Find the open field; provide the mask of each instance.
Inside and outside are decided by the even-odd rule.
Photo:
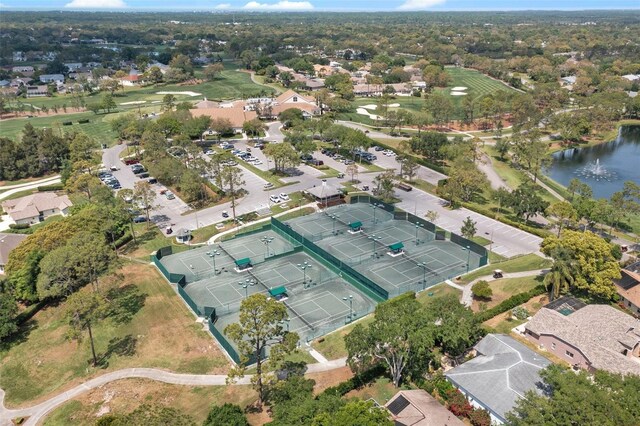
[[[479,300],[474,298],[472,305],[472,310],[477,313],[483,309],[488,309],[493,307],[512,296],[529,291],[538,285],[542,284],[542,276],[531,276],[527,277],[506,279],[499,279],[494,281],[490,281],[489,285],[493,292],[491,299],[487,300]]]
[[[212,404],[221,405],[225,403],[237,404],[243,407],[253,402],[257,394],[248,386],[213,386],[201,387],[174,385],[167,384],[144,379],[125,379],[104,385],[66,403],[55,410],[45,419],[44,424],[48,426],[79,425],[94,425],[99,414],[114,413],[118,414],[131,412],[144,403],[150,403],[174,408],[190,416],[200,425],[204,421]]]
[[[527,254],[527,255],[516,257],[512,259],[491,264],[463,276],[460,282],[464,284],[468,283],[479,277],[487,275],[491,275],[494,269],[500,269],[504,272],[517,272],[548,268],[549,268],[553,262],[549,259],[545,259],[535,254]]]
[[[118,270],[122,278],[110,277],[121,281],[124,291],[134,285],[145,295],[143,301],[137,300],[136,305],[142,305],[129,323],[118,325],[109,320],[102,321],[93,327],[97,353],[102,360],[102,367],[90,368],[90,347],[88,338],[79,343],[65,339],[68,327],[64,317],[64,304],[47,307],[35,315],[13,341],[5,343],[0,348],[0,385],[6,392],[6,404],[11,407],[34,403],[42,400],[49,395],[60,392],[90,378],[115,370],[128,367],[150,367],[163,368],[178,372],[198,374],[227,372],[229,362],[209,334],[205,333],[184,304],[155,269],[147,265],[129,264]],[[91,291],[87,287],[81,291]]]

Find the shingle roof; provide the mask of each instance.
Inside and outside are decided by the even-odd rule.
[[[27,235],[19,234],[10,234],[0,233],[0,265],[4,265],[8,262],[9,254],[12,250],[20,244],[23,240],[27,238]]]
[[[73,205],[67,195],[58,196],[57,194],[49,192],[43,193],[38,193],[11,200],[3,201],[2,207],[11,217],[14,221],[34,217],[47,210],[58,209],[63,210]]]
[[[385,406],[392,414],[394,421],[398,424],[416,426],[462,426],[465,424],[424,390],[402,390],[397,393]]]
[[[225,118],[229,120],[234,128],[241,128],[244,123],[258,117],[255,111],[245,111],[243,107],[234,107],[227,108],[214,108],[192,109],[190,111],[193,117],[197,117],[205,115],[212,117],[213,119],[220,118]]]
[[[640,342],[640,321],[608,305],[589,305],[567,316],[542,307],[527,324],[526,329],[538,335],[550,335],[562,340],[579,350],[588,360],[594,368],[622,374],[635,374],[640,375],[640,362],[623,355],[622,350],[631,349]]]
[[[518,399],[523,397],[528,390],[536,390],[540,392],[541,379],[539,375],[540,370],[548,366],[550,362],[545,358],[508,336],[497,334],[489,334],[478,343],[475,347],[479,355],[475,358],[445,373],[446,377],[458,387],[464,390],[498,417],[504,419],[505,414],[513,409]]]
[[[315,104],[315,98],[302,95],[290,89],[285,92],[277,97],[275,100],[278,104],[283,104],[288,100],[295,96],[300,100],[298,102],[304,103],[308,103]]]

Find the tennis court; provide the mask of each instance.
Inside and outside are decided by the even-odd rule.
[[[262,262],[269,257],[293,251],[294,245],[277,234],[271,231],[264,231],[239,237],[222,242],[220,245],[225,252],[230,256],[236,260],[246,258],[250,258],[254,265]]]
[[[185,275],[186,283],[193,282],[222,273],[229,270],[233,270],[234,264],[234,259],[222,251],[218,245],[213,246],[204,246],[164,257],[159,261],[164,265],[166,269],[172,272]],[[214,272],[214,262],[216,271]]]
[[[183,290],[200,306],[215,307],[217,319],[216,327],[222,329],[219,324],[237,322],[241,301],[250,295],[257,293],[269,294],[269,290],[273,290],[283,286],[286,290],[286,297],[281,300],[288,310],[290,319],[289,326],[291,331],[297,331],[302,338],[324,327],[336,328],[348,322],[352,313],[353,319],[372,311],[375,306],[375,302],[343,280],[339,275],[331,271],[304,253],[296,253],[284,257],[267,261],[254,267],[249,271],[240,272],[230,269],[214,277],[187,284]]]

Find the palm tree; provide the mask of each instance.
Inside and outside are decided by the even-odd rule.
[[[567,293],[573,284],[574,282],[575,266],[572,262],[568,252],[563,249],[557,249],[550,255],[554,259],[554,263],[549,273],[546,274],[543,281],[549,294],[550,300],[554,300],[559,297],[561,293]]]

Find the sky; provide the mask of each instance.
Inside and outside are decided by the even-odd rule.
[[[62,10],[84,9],[101,10],[119,9],[140,10],[191,10],[200,9],[223,10],[293,11],[326,10],[369,10],[376,11],[429,10],[435,11],[452,10],[490,10],[575,9],[640,9],[640,3],[636,0],[538,0],[534,2],[518,0],[356,0],[345,2],[341,0],[190,0],[186,2],[182,0],[0,0],[0,10],[27,10],[36,9],[49,10],[53,9]]]

